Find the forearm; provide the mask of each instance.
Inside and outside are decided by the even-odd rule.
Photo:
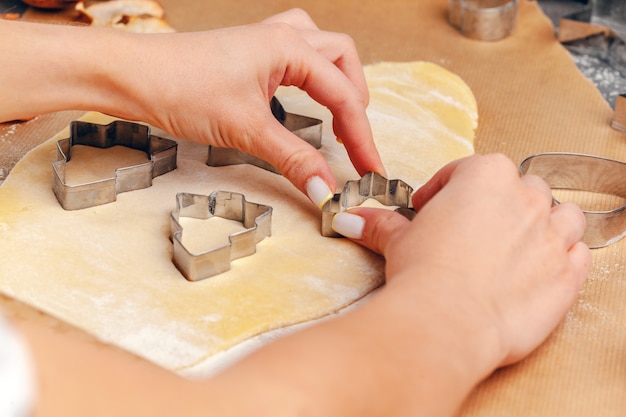
[[[99,343],[88,337],[78,337],[61,329],[45,326],[39,321],[17,319],[14,323],[29,344],[36,371],[38,398],[35,415],[45,417],[65,416],[70,412],[77,415],[158,416],[178,415],[187,417],[211,415],[216,416],[343,416],[452,416],[472,389],[492,368],[499,359],[493,357],[493,350],[484,347],[485,333],[469,323],[467,311],[442,308],[442,298],[423,287],[396,285],[397,279],[355,311],[286,337],[265,347],[210,380],[197,382],[188,381],[125,352]]]
[[[500,359],[496,357],[497,347],[484,347],[490,335],[480,322],[470,327],[471,320],[461,304],[458,310],[443,307],[445,299],[435,293],[428,294],[428,289],[415,287],[415,295],[410,297],[408,287],[391,284],[356,311],[314,327],[279,341],[256,353],[217,378],[218,386],[228,392],[228,387],[239,387],[241,394],[246,396],[249,409],[240,409],[247,405],[238,403],[231,410],[237,409],[241,412],[233,415],[266,415],[254,410],[262,410],[273,416],[299,415],[316,416],[452,416],[478,382],[488,375]]]
[[[125,62],[132,53],[129,49],[134,44],[125,40],[135,36],[108,29],[71,27],[58,25],[0,21],[0,54],[5,57],[0,72],[0,121],[32,117],[44,113],[65,110],[92,110],[110,113],[124,112],[130,115],[139,112],[133,106],[133,102],[125,99],[133,93],[123,86],[123,82],[127,82],[121,75]]]
[[[185,401],[186,387],[192,383],[133,355],[102,343],[88,336],[52,325],[48,326],[40,320],[14,319],[14,324],[29,345],[30,355],[34,365],[36,381],[36,400],[34,417],[65,417],[69,415],[79,415],[96,417],[114,415],[118,417],[148,415],[156,417],[177,415],[192,416],[188,409],[189,401]]]
[[[137,34],[105,28],[0,21],[0,55],[8,57],[0,68],[0,121],[29,118],[40,114],[63,110],[99,111],[119,118],[143,122],[162,129],[176,137],[221,147],[235,148],[267,161],[319,205],[337,188],[331,171],[322,155],[285,128],[272,116],[268,103],[279,85],[296,85],[332,111],[335,133],[341,138],[358,173],[385,171],[373,141],[365,109],[367,97],[356,49],[343,36],[284,23],[248,25],[194,33]],[[320,178],[318,190],[313,194],[309,189],[312,177]],[[283,16],[289,22],[291,13]]]

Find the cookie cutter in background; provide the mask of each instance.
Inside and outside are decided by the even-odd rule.
[[[472,39],[487,41],[498,41],[512,34],[517,23],[518,5],[518,0],[449,0],[448,5],[448,18],[450,23],[459,30],[465,36]]]
[[[57,141],[58,160],[52,164],[54,173],[53,178],[53,191],[62,207],[66,210],[76,210],[103,204],[115,201],[118,193],[151,187],[153,178],[166,173],[176,168],[177,145],[175,141],[151,135],[149,127],[136,123],[124,121],[115,121],[107,125],[103,125],[80,121],[73,121],[70,126],[70,137]],[[65,183],[66,164],[71,158],[71,148],[75,145],[83,145],[104,148],[120,145],[146,152],[151,161],[117,169],[113,177],[90,182],[73,185],[69,185]]]
[[[626,199],[626,163],[615,160],[591,155],[569,153],[543,153],[528,157],[520,164],[520,173],[536,175],[544,179],[552,189],[574,190],[598,193],[611,195]],[[623,238],[626,234],[626,205],[611,210],[603,211],[595,211],[583,210],[587,224],[583,240],[590,248],[601,248],[612,244]],[[558,200],[554,198],[554,203],[559,204]]]
[[[246,201],[243,194],[225,191],[215,191],[208,195],[185,193],[179,193],[176,197],[177,202],[176,209],[172,211],[170,217],[171,237],[173,244],[173,262],[188,281],[198,281],[226,271],[230,269],[232,260],[251,255],[256,252],[256,245],[265,238],[271,236],[271,223],[272,207]],[[182,242],[183,228],[179,221],[181,217],[188,217],[200,219],[207,219],[214,216],[241,222],[246,229],[229,235],[229,243],[197,254],[191,253]]]
[[[619,72],[622,76],[626,76],[626,43],[625,32],[616,32],[616,26],[612,27],[605,25],[606,21],[596,14],[590,4],[585,4],[560,17],[556,31],[559,42],[565,45],[568,49],[596,57],[608,63]],[[626,21],[621,23],[626,26]]]
[[[626,7],[623,0],[604,0],[588,1],[580,0],[558,3],[554,3],[555,10],[552,14],[557,38],[574,56],[585,57],[585,69],[595,68],[600,80],[596,83],[594,74],[588,75],[614,109],[614,122],[610,125],[615,129],[626,133],[623,127],[626,114],[618,114],[626,112],[623,102],[626,98],[617,95],[619,89],[624,89],[620,79],[626,77]],[[615,78],[610,82],[601,82],[604,76]]]
[[[277,98],[273,97],[270,103],[272,113],[277,120],[290,131],[317,149],[321,148],[322,142],[322,120],[302,115],[290,113],[285,110]],[[272,166],[263,160],[233,148],[226,148],[209,146],[207,162],[207,165],[215,167],[242,164],[251,164],[275,173],[280,173]]]
[[[415,213],[412,207],[411,195],[414,189],[403,181],[398,179],[390,180],[374,172],[367,172],[360,180],[348,181],[344,186],[342,192],[334,195],[322,208],[322,220],[321,235],[327,237],[341,237],[341,235],[335,232],[332,227],[332,222],[334,215],[351,207],[359,206],[369,199],[373,199],[386,206],[397,206],[396,211],[411,219],[414,217]]]
[[[622,94],[616,98],[614,111],[611,123],[612,128],[626,134],[626,95]]]
[[[615,109],[613,112],[613,117],[611,120],[611,126],[612,128],[626,134],[626,94],[620,94],[615,100]]]

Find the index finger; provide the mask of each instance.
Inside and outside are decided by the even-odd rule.
[[[315,54],[318,58],[313,61],[308,59],[306,63],[304,82],[297,86],[309,94],[314,100],[327,107],[333,115],[333,128],[336,135],[344,144],[352,163],[360,175],[373,171],[386,176],[386,172],[374,141],[370,124],[366,113],[367,99],[363,97],[359,90],[343,72],[321,55]]]
[[[268,24],[280,22],[288,24],[298,31],[303,38],[318,52],[324,56],[341,70],[355,85],[362,93],[366,100],[369,100],[369,94],[363,71],[362,66],[356,47],[352,38],[346,34],[334,32],[321,31],[307,13],[303,9],[295,8],[290,10],[274,15],[262,21],[262,23]]]
[[[412,197],[412,203],[415,210],[418,211],[449,182],[450,178],[458,166],[465,158],[454,160],[447,164],[435,173],[423,186],[416,190]]]

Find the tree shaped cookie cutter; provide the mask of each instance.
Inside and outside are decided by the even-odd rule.
[[[386,206],[394,206],[399,207],[395,210],[411,220],[415,214],[412,206],[411,196],[414,189],[403,181],[398,179],[390,180],[374,172],[367,172],[360,180],[348,181],[344,186],[342,192],[334,195],[322,208],[322,226],[321,235],[327,237],[341,237],[341,235],[335,232],[332,228],[332,222],[334,215],[351,207],[359,206],[369,199],[373,199]]]
[[[277,120],[290,131],[317,149],[321,148],[322,144],[322,120],[302,115],[287,112],[277,98],[273,97],[270,103],[272,113]],[[207,165],[216,167],[243,164],[249,164],[254,165],[274,173],[279,173],[277,169],[265,161],[236,149],[209,146],[208,152]]]
[[[141,124],[120,120],[104,125],[81,121],[73,121],[70,126],[70,137],[57,141],[58,160],[52,164],[54,173],[53,180],[53,191],[62,207],[66,210],[76,210],[103,204],[115,201],[118,193],[151,187],[153,178],[166,173],[176,168],[177,145],[175,141],[151,135],[149,127]],[[151,161],[117,169],[113,177],[72,185],[66,184],[66,164],[71,158],[71,150],[73,145],[83,145],[104,148],[120,145],[146,152]]]
[[[272,207],[247,201],[243,194],[226,191],[215,191],[208,195],[185,193],[178,193],[176,197],[177,204],[170,216],[171,237],[173,244],[173,262],[188,281],[198,281],[229,270],[233,260],[254,254],[258,243],[265,238],[271,236],[271,223]],[[227,244],[198,253],[191,253],[182,242],[183,228],[180,223],[180,217],[187,217],[201,219],[208,219],[214,216],[241,222],[246,229],[230,235]]]

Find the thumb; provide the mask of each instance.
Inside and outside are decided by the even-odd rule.
[[[335,231],[345,236],[377,253],[384,255],[387,246],[391,239],[405,229],[410,221],[402,215],[391,210],[359,207],[350,209],[339,213],[334,216],[332,226]]]

